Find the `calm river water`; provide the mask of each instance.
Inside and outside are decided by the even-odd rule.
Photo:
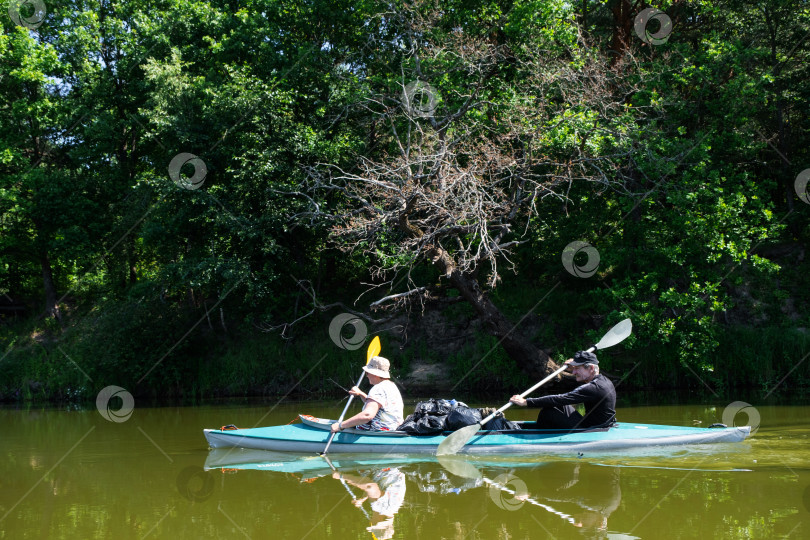
[[[201,429],[232,423],[242,427],[288,423],[300,412],[336,418],[343,403],[331,402],[251,406],[213,406],[135,409],[130,417],[106,419],[96,410],[0,409],[0,538],[157,539],[243,538],[262,539],[387,539],[662,538],[810,538],[810,406],[759,406],[739,412],[736,422],[759,428],[746,443],[673,448],[666,450],[598,455],[514,458],[466,458],[461,462],[439,463],[434,457],[416,458],[335,455],[333,461],[343,476],[337,480],[321,457],[279,454],[249,455],[245,452],[209,451]],[[706,425],[721,421],[726,405],[621,407],[618,420],[679,425]],[[530,419],[532,411],[508,411],[510,419]]]

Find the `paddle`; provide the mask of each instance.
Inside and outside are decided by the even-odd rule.
[[[340,481],[353,501],[357,501],[358,500],[355,496],[352,490],[343,479],[342,474],[339,478]],[[340,473],[328,457],[324,454],[323,456],[326,461],[334,473],[335,471],[340,475]],[[366,518],[368,519],[370,524],[373,523],[372,518],[362,505],[356,506],[361,509]],[[374,533],[370,531],[373,539],[378,540]]]
[[[341,476],[339,479],[342,484],[353,501],[356,501],[357,499],[351,489],[346,483]],[[324,454],[324,458],[332,471],[341,474],[328,457]],[[361,506],[359,506],[369,521],[371,521],[371,517],[365,509]]]
[[[495,412],[475,424],[461,428],[446,437],[438,447],[436,455],[447,455],[457,453],[479,430],[482,426],[512,405],[511,401]],[[607,348],[619,343],[628,337],[632,331],[632,324],[630,319],[625,319],[609,330],[596,345],[592,346],[587,350],[591,352]],[[530,393],[554,378],[563,371],[567,369],[568,365],[564,365],[519,396],[524,398]]]
[[[528,496],[521,496],[515,491],[486,477],[473,465],[466,461],[462,460],[461,456],[446,455],[444,456],[437,456],[437,460],[446,470],[459,477],[482,481],[491,488],[495,488],[511,495],[518,499],[542,508],[564,519],[570,523],[576,526],[577,522],[572,516],[561,512]]]
[[[366,364],[368,364],[371,358],[378,355],[381,351],[381,346],[379,336],[375,336],[367,350],[367,357]],[[350,395],[345,407],[338,420],[338,424],[342,422],[349,407],[355,395]],[[326,455],[336,433],[332,431],[324,450],[320,455]],[[364,370],[355,386],[359,386],[362,382],[365,372]]]

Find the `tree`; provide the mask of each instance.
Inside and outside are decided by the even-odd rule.
[[[330,208],[318,207],[298,217],[334,219],[333,237],[343,250],[369,259],[376,288],[384,287],[389,293],[371,304],[376,309],[433,301],[454,301],[452,289],[469,304],[518,365],[534,378],[557,368],[545,352],[526,339],[491,300],[488,291],[496,287],[505,268],[514,269],[510,256],[516,246],[526,242],[539,206],[565,201],[572,184],[593,183],[604,189],[622,189],[624,179],[620,166],[633,145],[623,125],[627,120],[623,99],[628,89],[612,78],[606,65],[581,45],[565,4],[528,3],[481,23],[482,6],[435,10],[426,2],[400,8],[385,24],[397,24],[400,57],[393,66],[369,65],[365,74],[369,92],[362,105],[375,127],[376,152],[357,156],[354,167],[311,167],[303,194],[329,194]],[[540,29],[556,28],[552,36],[544,37]],[[419,271],[429,265],[434,273]]]
[[[58,245],[57,232],[65,223],[63,212],[71,181],[62,168],[64,157],[57,140],[66,134],[61,127],[65,114],[64,104],[54,98],[54,79],[65,72],[54,48],[38,39],[25,27],[13,25],[10,30],[0,35],[0,87],[5,103],[0,109],[0,122],[4,126],[0,139],[0,200],[2,236],[0,243],[0,260],[14,259],[15,263],[3,262],[14,269],[6,283],[0,283],[0,288],[19,286],[38,268],[44,296],[44,313],[61,320],[57,297],[57,287],[53,269],[54,252]]]

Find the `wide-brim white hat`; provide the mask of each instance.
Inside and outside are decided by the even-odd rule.
[[[390,375],[389,371],[390,367],[390,362],[386,358],[379,356],[374,356],[369,361],[366,366],[363,367],[363,370],[370,374],[372,374],[382,378],[390,379]]]

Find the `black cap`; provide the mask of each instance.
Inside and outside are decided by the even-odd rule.
[[[598,360],[596,356],[593,352],[587,351],[577,351],[573,357],[573,362],[569,365],[578,366],[582,365],[591,364],[598,365]]]

